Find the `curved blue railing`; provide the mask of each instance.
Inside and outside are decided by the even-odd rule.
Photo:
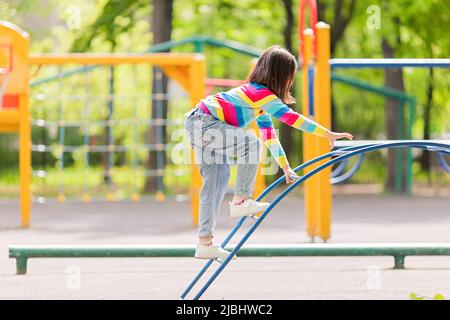
[[[331,178],[330,180],[331,184],[339,184],[344,182],[351,178],[359,169],[365,157],[365,153],[361,154],[360,154],[358,159],[356,163],[346,172],[339,175],[344,169],[345,167],[348,163],[348,159],[341,161],[339,167],[335,169],[332,173]],[[341,164],[345,164],[344,165],[341,169]],[[337,170],[340,169],[340,171]]]
[[[349,161],[350,160],[346,159],[342,161],[341,161],[337,167],[331,172],[331,178],[337,177],[338,175],[342,173],[347,165],[348,165]]]
[[[444,154],[440,152],[437,153],[438,160],[440,164],[441,167],[448,173],[450,173],[450,167],[447,163],[444,158]],[[448,155],[447,153],[446,155]]]
[[[346,173],[342,173],[345,169],[349,162],[348,159],[341,161],[338,166],[332,171],[330,180],[331,184],[339,184],[345,182],[351,178],[359,169],[365,157],[365,154],[360,154],[357,161]],[[448,155],[448,151],[441,151],[436,151],[438,162],[441,168],[448,173],[450,173],[450,167],[446,161],[443,155]],[[424,148],[418,147],[422,149]]]
[[[306,162],[293,169],[296,172],[322,160],[334,156],[338,156],[318,166],[303,176],[288,187],[279,195],[273,201],[270,205],[264,212],[255,222],[234,248],[226,259],[220,263],[220,265],[194,297],[194,300],[199,299],[217,277],[224,269],[234,256],[274,207],[285,197],[300,184],[322,170],[351,157],[372,151],[390,148],[404,148],[404,147],[425,149],[436,152],[442,155],[450,155],[450,144],[444,143],[415,140],[407,140],[399,142],[379,142],[368,144],[351,146],[342,149],[329,152]],[[210,267],[214,260],[209,260],[205,265],[197,274],[181,295],[180,298],[183,300],[206,271]],[[220,246],[224,248],[239,229],[248,217],[243,217],[238,220],[236,225]],[[285,176],[282,176],[265,189],[256,199],[258,201],[265,197],[268,193],[285,180]]]

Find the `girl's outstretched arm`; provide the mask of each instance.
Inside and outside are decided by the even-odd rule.
[[[258,126],[261,134],[262,139],[279,165],[282,169],[284,173],[286,179],[286,183],[291,183],[295,181],[296,173],[291,169],[282,146],[278,138],[270,115],[266,114],[261,114],[256,120]]]
[[[321,125],[293,110],[285,104],[278,98],[275,95],[274,98],[269,101],[265,104],[261,106],[261,109],[282,122],[294,128],[326,138],[329,142],[331,148],[333,148],[334,144],[337,139],[346,138],[352,140],[353,136],[348,133],[339,133],[333,132]]]
[[[285,153],[276,133],[272,120],[270,116],[266,114],[263,114],[256,118],[256,122],[260,131],[262,140],[270,151],[271,154],[277,162],[281,168],[290,167]]]
[[[261,106],[261,109],[269,114],[275,118],[288,125],[299,130],[317,135],[321,137],[325,137],[325,135],[329,130],[321,125],[293,110],[287,105],[282,102],[278,97],[274,96],[273,99]]]

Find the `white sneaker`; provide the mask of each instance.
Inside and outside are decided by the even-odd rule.
[[[249,198],[242,203],[238,205],[232,204],[230,201],[230,217],[233,218],[241,217],[245,216],[249,216],[263,212],[270,206],[270,203],[266,202],[258,202]]]
[[[220,246],[214,245],[207,245],[197,244],[197,247],[195,253],[195,258],[200,259],[214,259],[219,258],[223,260],[224,260],[229,256],[230,252],[221,248]],[[234,255],[232,259],[236,259],[236,255]]]

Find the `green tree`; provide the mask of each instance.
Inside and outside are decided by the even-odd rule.
[[[153,44],[170,41],[172,32],[173,0],[153,0],[153,10],[151,18],[151,30],[153,34]],[[163,120],[167,119],[168,109],[168,103],[167,99],[161,100],[160,95],[167,96],[168,77],[158,68],[153,68],[152,91],[152,107],[151,118],[154,120],[159,118]],[[164,150],[149,150],[148,167],[151,171],[156,169],[156,175],[152,175],[147,178],[145,185],[144,190],[148,192],[161,191],[160,189],[163,185],[163,175],[159,174],[159,170],[163,170],[166,162]],[[148,133],[148,141],[150,145],[157,145],[159,138],[161,143],[166,145],[167,139],[166,125],[165,124],[160,127],[151,126]]]

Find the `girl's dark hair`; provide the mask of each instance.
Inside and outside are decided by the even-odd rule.
[[[252,70],[247,79],[247,82],[255,82],[266,86],[279,98],[286,104],[291,104],[295,103],[295,99],[291,96],[290,89],[294,80],[297,68],[297,62],[295,57],[287,50],[279,46],[272,46],[264,51],[264,52],[259,58],[254,69]]]

